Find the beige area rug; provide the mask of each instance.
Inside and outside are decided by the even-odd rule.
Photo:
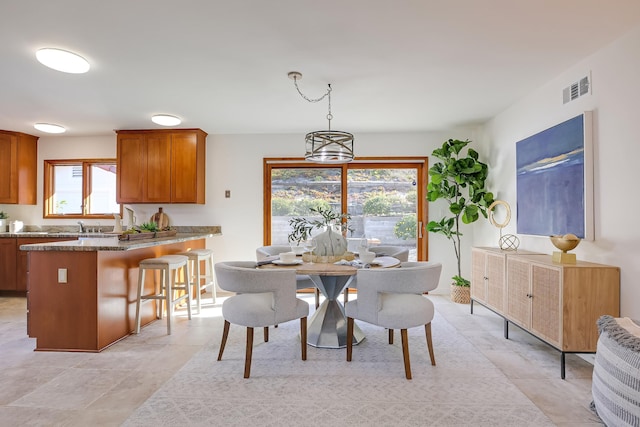
[[[358,321],[367,339],[354,348],[353,362],[346,362],[346,350],[308,348],[308,361],[300,361],[298,334],[299,322],[293,321],[270,330],[270,341],[264,344],[261,331],[256,331],[251,378],[243,379],[245,329],[232,324],[223,360],[216,361],[221,328],[212,332],[215,338],[130,416],[123,426],[451,426],[549,426],[554,425],[538,408],[462,335],[437,313],[432,325],[437,366],[430,365],[423,327],[409,330],[413,379],[408,381],[404,377],[399,331],[394,345],[387,344],[387,331]]]

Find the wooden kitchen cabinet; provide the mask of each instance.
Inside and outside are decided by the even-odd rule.
[[[28,252],[20,250],[20,245],[33,244],[39,244],[51,242],[62,241],[77,240],[69,237],[19,237],[16,240],[16,265],[15,269],[16,273],[15,284],[15,290],[20,291],[28,291],[27,285],[28,281],[27,273],[28,275]]]
[[[125,130],[117,131],[117,202],[122,203],[192,203],[205,204],[206,133],[199,129],[173,129],[171,130]]]
[[[37,204],[37,143],[38,137],[18,132],[0,130],[0,204]]]
[[[0,238],[0,290],[16,291],[16,238]]]
[[[27,256],[28,252],[19,250],[21,245],[73,240],[75,239],[67,237],[63,238],[59,237],[2,237],[0,240],[0,290],[5,291],[16,291],[23,292],[27,291]]]
[[[480,303],[504,318],[505,324],[505,338],[508,338],[508,322],[513,323],[555,348],[561,352],[561,377],[565,378],[565,353],[595,353],[598,337],[596,322],[601,315],[619,317],[620,297],[620,272],[618,267],[580,261],[575,264],[554,263],[550,255],[521,252],[502,253],[499,249],[487,248],[472,248],[472,264],[471,313],[475,302]]]

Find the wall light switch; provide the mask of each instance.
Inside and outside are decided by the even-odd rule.
[[[230,190],[225,190],[225,198],[229,198],[231,197],[231,193]]]
[[[59,268],[58,271],[58,283],[67,283],[67,269],[65,268]]]

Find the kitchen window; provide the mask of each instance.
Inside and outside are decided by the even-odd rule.
[[[114,214],[122,214],[122,206],[116,202],[116,159],[75,159],[71,160],[44,160],[44,218],[112,218]]]

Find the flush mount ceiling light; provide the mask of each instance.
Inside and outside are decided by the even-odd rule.
[[[48,67],[62,72],[78,74],[85,73],[91,68],[89,62],[80,56],[74,53],[60,49],[54,48],[43,48],[36,51],[36,56],[39,62]]]
[[[36,123],[35,125],[34,123],[34,128],[38,130],[43,132],[56,134],[63,133],[67,130],[62,126],[54,124],[44,123]]]
[[[302,78],[302,74],[294,71],[288,73],[288,77],[294,80],[294,84],[299,94],[306,100],[313,103],[323,100],[325,97],[328,98],[328,130],[315,131],[307,134],[305,138],[306,148],[305,160],[320,163],[345,163],[354,160],[353,146],[354,138],[352,134],[344,131],[331,130],[331,121],[333,117],[331,113],[331,84],[329,84],[327,92],[319,98],[315,99],[311,99],[304,95],[299,89],[297,81]]]
[[[181,119],[175,116],[171,115],[161,114],[156,115],[152,116],[151,120],[155,123],[164,126],[176,126],[180,124],[181,123]]]

